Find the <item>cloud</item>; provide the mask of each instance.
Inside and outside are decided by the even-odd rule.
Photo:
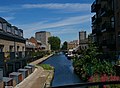
[[[90,17],[91,17],[91,15],[84,15],[84,16],[75,16],[75,17],[69,17],[65,19],[62,19],[60,20],[59,21],[57,20],[57,21],[52,22],[47,20],[47,21],[40,21],[40,22],[30,23],[30,24],[22,24],[22,25],[16,25],[24,30],[24,33],[25,35],[27,34],[27,38],[29,36],[30,37],[30,35],[33,35],[33,33],[37,32],[37,31],[40,31],[40,30],[46,30],[46,31],[49,30],[50,28],[51,30],[54,29],[54,30],[57,30],[57,31],[53,31],[54,34],[55,34],[55,32],[58,34],[61,34],[64,33],[64,34],[67,33],[69,31],[65,30],[65,28],[66,26],[74,26],[74,25],[78,25],[79,24],[79,25],[82,25],[83,23],[88,22],[90,21]],[[61,26],[64,29],[61,31],[61,30],[59,30],[59,29],[61,29]],[[72,31],[70,31],[70,33],[73,32],[73,28]],[[57,31],[59,31],[60,33],[57,33]],[[69,28],[70,29],[70,28]],[[57,29],[58,29],[58,30]]]
[[[91,4],[87,4],[75,3],[67,3],[63,4],[57,3],[50,3],[48,4],[25,4],[21,7],[26,8],[30,8],[28,9],[33,8],[39,8],[52,9],[66,10],[75,11],[89,11],[90,9]]]
[[[30,31],[37,31],[43,29],[57,28],[58,27],[67,26],[71,25],[80,24],[90,21],[90,19],[91,15],[84,15],[86,16],[81,16],[69,17],[65,19],[60,20],[55,22],[45,21],[38,22],[29,24],[19,25],[19,26],[27,31],[29,30]]]
[[[12,10],[10,8],[6,7],[0,7],[0,11],[1,13],[6,12],[10,12]]]

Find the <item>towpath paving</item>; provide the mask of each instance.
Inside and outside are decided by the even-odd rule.
[[[13,88],[44,88],[46,81],[50,73],[50,72],[43,69],[42,67],[38,66],[37,67],[33,73],[31,74],[20,83]],[[53,55],[51,53],[51,55],[44,57],[35,61],[29,64],[36,65],[47,59],[51,56]]]

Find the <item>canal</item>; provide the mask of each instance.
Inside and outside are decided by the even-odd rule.
[[[52,86],[59,86],[69,84],[79,83],[82,82],[76,74],[74,73],[72,65],[72,62],[69,60],[67,58],[64,54],[61,53],[59,54],[54,55],[47,60],[42,63],[43,64],[50,64],[50,65],[55,67],[55,71],[54,78],[52,84]]]

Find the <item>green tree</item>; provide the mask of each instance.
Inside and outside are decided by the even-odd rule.
[[[67,50],[67,44],[66,40],[63,44],[61,49],[63,50]]]
[[[51,46],[51,50],[59,50],[60,48],[61,41],[59,37],[55,36],[50,37],[48,38],[48,42]]]

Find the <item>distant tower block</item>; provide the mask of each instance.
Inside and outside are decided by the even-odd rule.
[[[80,31],[79,34],[79,42],[81,40],[85,40],[86,38],[86,31]]]

